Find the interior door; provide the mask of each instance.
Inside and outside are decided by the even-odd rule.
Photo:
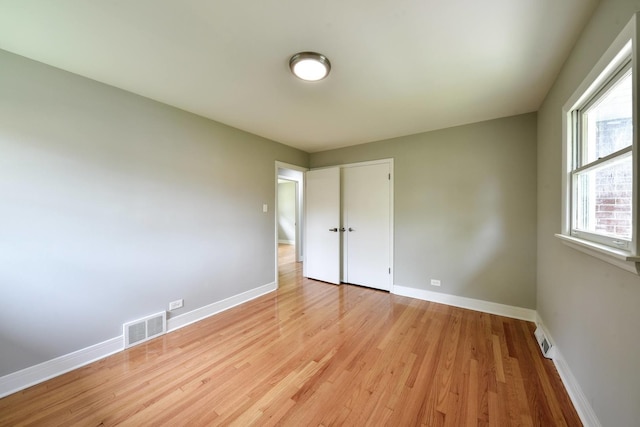
[[[340,284],[340,254],[341,234],[339,230],[340,224],[340,169],[336,167],[305,172],[306,192],[306,244],[305,261],[303,266],[304,276],[315,279],[336,284]]]
[[[344,269],[343,280],[348,283],[357,284],[384,290],[391,290],[391,246],[390,225],[391,217],[389,163],[346,167],[342,169],[343,179],[343,224],[346,229],[344,236]]]

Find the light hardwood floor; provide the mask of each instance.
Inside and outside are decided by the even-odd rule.
[[[304,279],[288,245],[281,246],[280,287],[276,292],[0,400],[0,425],[132,425],[191,425],[251,425],[322,426],[335,425],[408,426],[415,425],[438,426],[580,426],[580,422],[551,361],[542,358],[533,337],[532,323],[392,295],[388,293],[350,285],[337,286]]]

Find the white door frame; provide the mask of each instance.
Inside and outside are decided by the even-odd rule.
[[[390,173],[390,195],[389,200],[390,208],[390,223],[389,228],[390,245],[389,264],[391,269],[390,276],[390,293],[393,293],[395,281],[394,249],[395,248],[394,239],[394,180],[395,176],[394,171],[394,158],[386,158],[377,160],[351,163],[338,165],[333,165],[309,169],[310,170],[316,170],[336,167],[343,168],[358,166],[363,166],[377,164],[388,164]]]
[[[304,260],[304,251],[303,244],[304,240],[302,234],[302,226],[304,219],[304,173],[308,168],[279,161],[275,161],[275,175],[274,184],[275,188],[274,207],[274,229],[275,251],[275,277],[274,281],[278,287],[278,214],[277,210],[278,204],[278,189],[279,169],[287,169],[302,172],[302,176],[301,181],[297,181],[296,192],[296,225],[295,229],[296,237],[296,262],[300,262]],[[283,178],[291,180],[291,177],[283,177]]]

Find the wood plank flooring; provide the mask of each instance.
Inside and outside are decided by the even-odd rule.
[[[280,287],[278,291],[0,400],[0,426],[39,425],[207,426],[211,425],[356,426],[577,426],[581,424],[551,361],[542,358],[533,337],[534,325],[526,322],[392,295],[388,293],[350,285],[335,286],[302,278],[300,265],[294,262],[291,247],[281,246]]]

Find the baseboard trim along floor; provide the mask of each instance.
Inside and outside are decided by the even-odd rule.
[[[1,398],[27,388],[63,374],[116,353],[124,349],[124,336],[119,336],[94,345],[21,370],[4,376],[0,378],[0,398]]]
[[[600,427],[602,426],[587,398],[557,346],[548,331],[539,315],[538,316],[536,322],[538,326],[543,330],[547,338],[553,347],[552,359],[560,377],[575,408],[581,420],[585,427]]]
[[[392,293],[399,295],[482,312],[533,322],[541,326],[554,347],[553,358],[554,363],[571,399],[574,406],[585,426],[601,427],[600,423],[581,388],[535,310],[424,290],[402,286],[393,286]],[[118,336],[103,342],[13,373],[0,377],[0,398],[27,388],[111,355],[124,349],[123,336]],[[167,325],[167,332],[171,332],[276,290],[278,285],[273,282],[169,319]]]
[[[91,346],[24,369],[4,376],[0,378],[0,398],[14,393],[50,379],[99,360],[118,352],[124,350],[124,337],[121,335]],[[169,319],[166,324],[168,333],[261,296],[277,289],[277,283],[273,282],[247,291]]]
[[[392,290],[394,294],[467,309],[533,322],[542,327],[547,337],[554,347],[552,359],[569,396],[585,427],[602,427],[593,409],[558,348],[555,344],[544,324],[535,310],[512,306],[486,301],[435,292],[402,286],[394,286]]]
[[[448,305],[473,310],[506,317],[535,322],[537,318],[536,311],[531,309],[517,307],[486,301],[425,290],[402,286],[395,285],[392,289],[392,293],[399,295]]]

